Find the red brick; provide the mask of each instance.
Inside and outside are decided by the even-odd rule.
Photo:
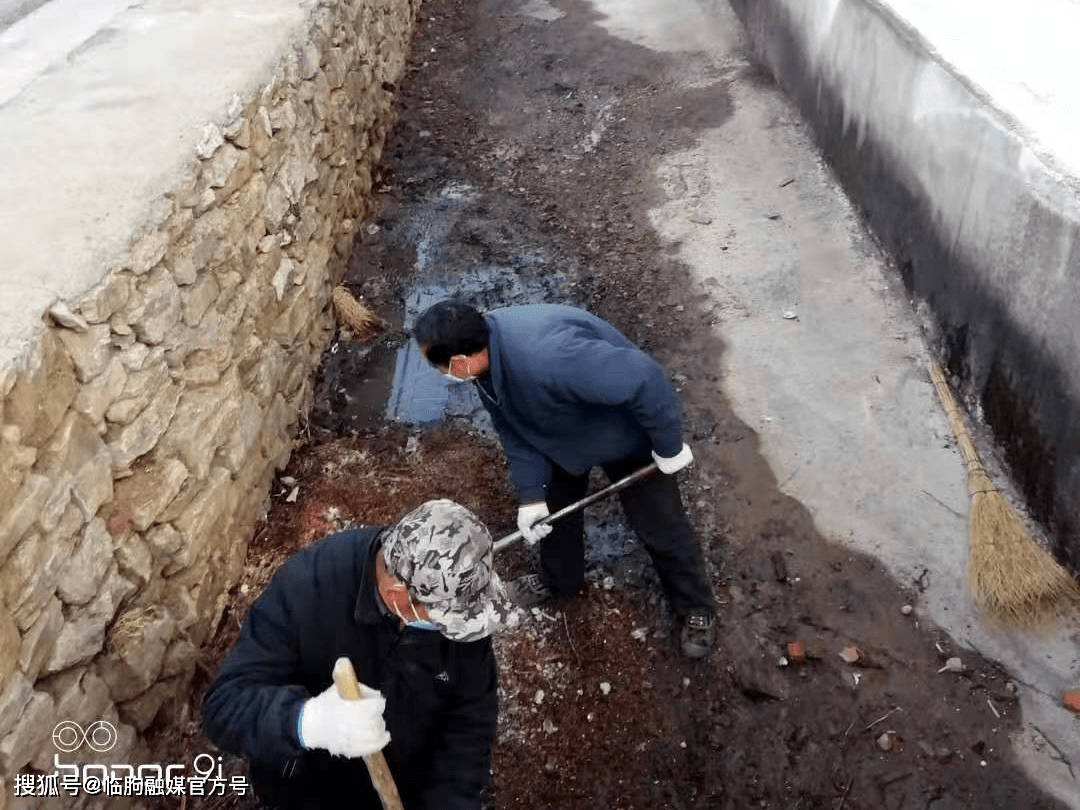
[[[787,645],[787,658],[792,665],[805,663],[807,657],[804,645],[800,642],[789,642]]]
[[[1063,705],[1067,708],[1076,713],[1080,713],[1080,690],[1069,690],[1064,693],[1063,698]]]

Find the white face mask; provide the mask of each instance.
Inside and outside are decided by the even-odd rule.
[[[443,372],[443,376],[454,382],[465,382],[474,381],[479,378],[473,374],[467,374],[464,376],[457,376],[452,373],[452,365],[454,361],[459,358],[465,360],[466,368],[466,372],[469,372],[469,358],[464,355],[456,355],[450,358],[447,372]]]

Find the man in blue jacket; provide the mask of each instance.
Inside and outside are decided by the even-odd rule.
[[[236,645],[222,665],[203,702],[204,733],[221,749],[247,758],[255,792],[274,808],[382,808],[361,758],[382,749],[406,810],[478,810],[489,776],[497,716],[496,669],[490,634],[511,619],[513,608],[493,567],[492,537],[473,513],[449,500],[427,501],[389,529],[361,529],[335,534],[306,548],[285,563],[250,610]],[[332,682],[333,665],[340,655],[350,658],[366,699],[351,701],[339,697]]]
[[[581,309],[559,305],[512,306],[482,313],[462,302],[450,300],[437,303],[419,316],[412,333],[428,362],[454,381],[473,381],[500,437],[521,502],[517,523],[529,544],[540,542],[541,573],[521,577],[512,584],[513,596],[522,606],[576,593],[584,583],[583,515],[579,512],[542,527],[534,523],[586,495],[590,468],[598,465],[614,481],[654,460],[663,474],[650,476],[619,494],[630,524],[649,551],[671,609],[681,622],[682,653],[695,659],[706,655],[713,641],[715,608],[699,545],[683,508],[674,474],[692,461],[691,449],[682,441],[679,403],[663,369],[611,325]]]

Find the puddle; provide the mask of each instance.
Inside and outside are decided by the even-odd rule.
[[[415,247],[416,273],[405,295],[403,328],[409,332],[419,316],[434,303],[447,298],[458,298],[484,311],[504,306],[541,303],[573,303],[565,275],[550,269],[548,257],[544,251],[526,246],[509,252],[507,264],[473,265],[447,272],[454,263],[458,222],[474,213],[479,197],[469,186],[452,184],[419,208],[404,228],[404,235]],[[398,349],[391,387],[384,414],[387,420],[411,426],[424,426],[449,418],[464,418],[484,433],[492,433],[492,426],[473,385],[451,382],[430,367],[412,340]]]

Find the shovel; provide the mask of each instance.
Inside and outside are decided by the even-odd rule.
[[[363,758],[384,810],[403,810],[403,806],[392,775],[381,751],[378,751]],[[347,700],[357,700],[362,698],[356,674],[350,660],[346,657],[340,657],[335,663],[332,674],[339,696]]]
[[[579,500],[536,522],[534,526],[547,524],[609,496],[639,481],[655,472],[658,468],[655,461],[623,478]],[[493,547],[496,553],[522,538],[522,532],[518,530],[496,542]]]

